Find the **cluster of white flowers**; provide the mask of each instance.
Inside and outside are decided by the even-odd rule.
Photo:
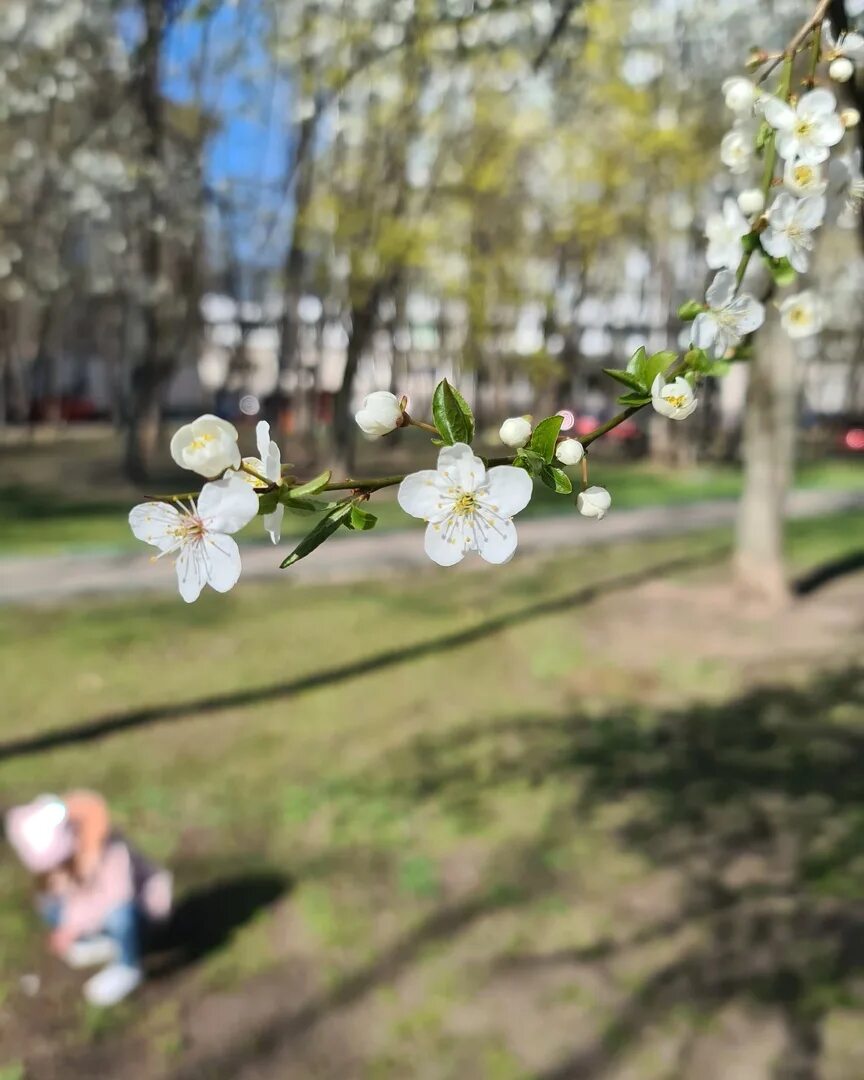
[[[238,547],[232,536],[252,521],[259,511],[259,497],[255,486],[279,485],[281,481],[281,456],[277,444],[270,439],[269,423],[259,422],[256,429],[259,458],[241,458],[236,427],[209,413],[180,428],[172,438],[170,448],[172,458],[179,466],[211,479],[203,487],[198,498],[178,502],[150,501],[134,506],[129,516],[130,527],[137,538],[159,549],[159,555],[174,555],[180,596],[189,603],[196,600],[206,584],[218,592],[226,592],[236,584],[241,574],[241,561]],[[279,541],[284,507],[278,504],[264,519],[265,528],[274,543]]]
[[[723,138],[720,158],[732,174],[746,184],[767,131],[772,145],[763,152],[782,161],[782,177],[775,177],[770,169],[760,188],[746,187],[724,201],[721,211],[708,216],[705,229],[708,267],[719,271],[705,297],[708,310],[694,320],[692,342],[699,348],[712,348],[715,356],[722,356],[764,320],[764,310],[752,297],[738,293],[749,256],[746,252],[757,246],[773,260],[783,260],[798,274],[809,270],[815,230],[826,220],[828,194],[846,194],[840,222],[856,216],[864,190],[860,175],[860,157],[828,159],[847,131],[861,120],[856,109],[838,110],[834,93],[820,85],[796,96],[790,92],[781,97],[764,91],[750,79],[736,76],[723,84],[724,100],[735,117],[732,129]],[[843,83],[853,75],[854,63],[864,60],[864,36],[853,31],[835,38],[827,21],[822,25],[822,60],[828,64],[828,77]],[[817,334],[824,323],[824,305],[809,289],[780,301],[781,323],[793,339]]]

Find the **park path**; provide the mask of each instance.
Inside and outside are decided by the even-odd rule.
[[[59,602],[89,596],[173,590],[177,584],[170,560],[154,561],[145,553],[124,552],[0,558],[0,604]],[[656,506],[613,512],[601,522],[585,519],[576,514],[518,522],[520,552],[551,552],[570,548],[671,535],[729,525],[734,521],[736,501],[724,499],[677,506]],[[246,545],[243,551],[243,575],[245,580],[281,576],[286,580],[302,583],[341,582],[407,572],[429,566],[419,529],[378,534],[347,534],[331,541],[289,571],[279,571],[279,552],[266,544]],[[796,491],[789,500],[789,518],[804,518],[864,507],[864,492]]]

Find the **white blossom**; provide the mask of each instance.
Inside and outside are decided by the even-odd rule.
[[[846,129],[854,128],[860,123],[861,117],[860,111],[856,108],[851,106],[842,109],[839,115],[843,124]]]
[[[820,297],[811,290],[806,290],[788,297],[780,304],[781,324],[790,338],[801,339],[815,335],[821,330],[824,322],[824,304]]]
[[[736,268],[743,254],[742,237],[750,231],[750,227],[735,200],[727,197],[724,201],[722,212],[711,213],[706,220],[705,235],[708,240],[706,260],[709,267],[715,269]]]
[[[722,357],[731,349],[739,344],[743,336],[756,330],[764,322],[764,307],[749,294],[737,296],[735,274],[728,270],[723,270],[715,276],[706,293],[706,301],[710,309],[697,315],[692,325],[691,336],[692,344],[701,349],[712,349],[714,357]]]
[[[563,440],[556,445],[555,455],[558,461],[565,465],[575,465],[579,463],[584,456],[585,451],[581,442],[576,439],[569,438]]]
[[[739,193],[737,197],[737,205],[742,214],[748,217],[761,213],[765,206],[765,197],[761,189],[757,188],[748,188]]]
[[[252,469],[261,477],[275,485],[281,484],[282,474],[281,452],[277,443],[270,438],[270,425],[265,421],[259,421],[256,427],[256,439],[259,457],[243,457],[242,464]],[[284,515],[284,507],[280,502],[272,512],[264,515],[264,526],[273,543],[277,544],[281,537],[281,528]],[[260,481],[249,472],[241,471],[237,474],[253,487],[259,485]]]
[[[806,271],[809,264],[809,254],[814,244],[812,233],[824,219],[826,204],[823,196],[809,196],[799,200],[786,193],[781,193],[768,210],[768,225],[761,237],[762,246],[766,252],[776,258],[786,257],[794,269],[800,272]]]
[[[721,87],[726,106],[735,113],[750,115],[757,100],[761,94],[753,82],[745,77],[736,76],[725,79]]]
[[[778,154],[785,160],[799,160],[807,164],[817,164],[828,159],[830,147],[837,144],[843,137],[844,127],[836,111],[836,99],[830,90],[818,88],[805,93],[794,107],[776,97],[766,97],[761,103],[763,114],[767,122],[776,132],[775,140]]]
[[[656,412],[665,417],[678,420],[687,418],[694,412],[699,401],[694,395],[692,388],[686,378],[679,376],[671,383],[667,384],[663,375],[658,373],[652,385],[652,405]]]
[[[584,516],[600,520],[605,516],[611,505],[611,496],[607,489],[600,486],[592,486],[577,495],[576,505],[579,512]]]
[[[218,592],[228,592],[236,583],[242,570],[238,546],[230,534],[237,533],[257,515],[258,498],[252,488],[235,473],[221,479],[205,484],[197,501],[180,507],[164,502],[150,502],[136,505],[129,514],[129,524],[134,535],[139,539],[158,548],[161,555],[177,553],[175,564],[180,594],[185,601],[190,603],[197,599],[206,584]]]
[[[829,77],[837,82],[844,83],[849,81],[854,74],[854,65],[851,60],[845,57],[838,57],[831,62],[828,69]]]
[[[822,166],[818,164],[808,164],[798,161],[789,160],[785,163],[783,178],[784,187],[796,196],[823,195],[828,186],[828,180]]]
[[[530,421],[525,417],[514,417],[503,421],[498,434],[503,444],[513,448],[520,448],[525,446],[531,437],[532,429]]]
[[[518,543],[512,517],[526,507],[534,490],[531,478],[525,470],[512,466],[498,466],[488,470],[467,444],[458,443],[440,449],[436,470],[423,470],[409,475],[400,483],[397,500],[405,513],[426,520],[425,551],[438,565],[447,566],[460,562],[468,551],[478,551],[482,558],[491,563],[505,563],[512,557]]]
[[[721,142],[720,153],[722,163],[729,169],[732,174],[739,175],[748,172],[754,157],[756,128],[753,123],[739,121],[724,136]]]
[[[826,20],[823,24],[822,31],[822,39],[827,47],[826,54],[826,59],[832,60],[843,57],[856,61],[864,60],[864,36],[858,32],[852,31],[841,33],[839,38],[835,38],[830,21]]]
[[[400,424],[402,417],[402,410],[399,399],[393,394],[387,391],[376,391],[366,397],[362,409],[355,414],[355,421],[366,435],[372,437],[381,437],[395,430]]]
[[[209,478],[217,476],[229,468],[238,469],[241,462],[237,430],[231,423],[211,414],[204,414],[191,423],[182,426],[171,439],[170,452],[173,459],[179,466]]]

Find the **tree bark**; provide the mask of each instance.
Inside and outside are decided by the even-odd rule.
[[[743,428],[744,486],[739,508],[736,529],[735,572],[737,583],[747,596],[769,605],[780,605],[790,598],[784,555],[784,525],[786,500],[792,477],[799,378],[794,346],[781,327],[778,314],[773,305],[768,307],[766,323],[759,337],[756,353],[749,367],[749,380]]]
[[[131,374],[125,450],[125,471],[131,482],[140,483],[149,478],[161,420],[161,391],[172,370],[162,356],[158,302],[158,291],[162,265],[162,244],[159,233],[147,227],[142,248],[142,264],[148,292],[143,313],[144,341],[142,353]],[[158,214],[157,176],[163,161],[163,102],[161,92],[161,54],[165,25],[165,8],[162,0],[141,0],[146,33],[140,48],[140,107],[147,135],[147,154],[155,174],[149,178],[150,220]]]

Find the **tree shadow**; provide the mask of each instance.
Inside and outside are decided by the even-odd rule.
[[[10,740],[0,744],[0,762],[36,753],[88,742],[153,724],[190,719],[201,714],[230,710],[282,699],[291,699],[310,691],[432,655],[453,651],[525,622],[584,605],[602,596],[631,588],[662,575],[688,570],[711,564],[728,551],[728,544],[710,550],[669,560],[581,588],[571,592],[486,619],[472,626],[424,641],[383,651],[358,660],[325,668],[293,679],[229,693],[216,694],[185,702],[173,702],[113,713],[76,725]]]
[[[796,596],[807,596],[821,587],[840,577],[856,572],[864,568],[864,550],[858,550],[826,562],[799,576],[793,583],[793,591]]]
[[[175,974],[224,946],[235,932],[291,891],[291,879],[274,871],[262,870],[220,879],[181,894],[170,919],[166,924],[149,928],[145,947],[148,977],[158,979]]]
[[[650,970],[598,1036],[534,1077],[538,1080],[603,1077],[661,1023],[687,1010],[708,1021],[729,1004],[766,1007],[782,1021],[786,1044],[775,1075],[783,1080],[816,1080],[820,1076],[824,1019],[835,1006],[864,1006],[864,702],[864,665],[852,665],[797,686],[768,685],[719,703],[701,703],[656,714],[637,706],[602,715],[519,716],[425,736],[391,752],[369,784],[384,784],[392,797],[470,807],[478,815],[504,787],[562,781],[573,829],[614,807],[627,807],[626,822],[616,830],[618,841],[678,882],[678,910],[626,937],[613,934],[581,949],[509,955],[500,964],[523,973],[535,966],[571,967],[616,959],[652,943],[683,940],[673,959]],[[690,1077],[686,1053],[677,1076]]]

